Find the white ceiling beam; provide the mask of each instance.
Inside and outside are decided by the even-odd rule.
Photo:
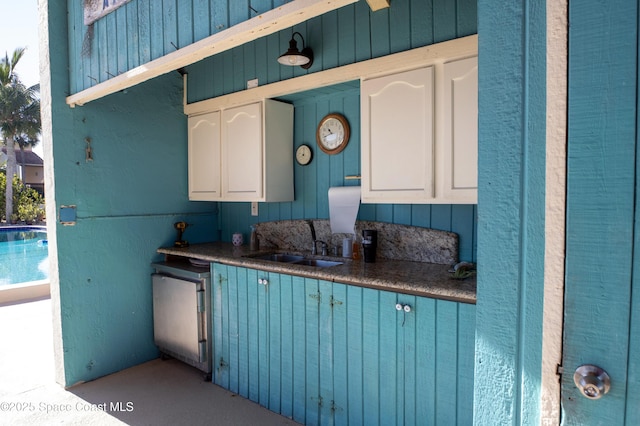
[[[85,90],[66,97],[66,103],[72,107],[85,104],[89,102],[120,91],[156,77],[189,65],[206,58],[292,26],[328,12],[356,2],[359,0],[295,0],[269,11],[166,55],[144,64]]]
[[[370,7],[372,11],[376,11],[385,8],[389,8],[390,6],[390,0],[366,0]]]

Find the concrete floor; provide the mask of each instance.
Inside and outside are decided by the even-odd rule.
[[[254,403],[203,380],[201,372],[176,360],[156,360],[65,390],[54,382],[50,299],[0,306],[0,425],[239,425],[293,425],[297,423],[265,409]]]

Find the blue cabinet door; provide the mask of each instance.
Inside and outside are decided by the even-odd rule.
[[[286,275],[215,264],[213,271],[214,382],[270,409],[303,424],[365,424],[370,425],[405,424],[472,424],[475,306]]]
[[[214,264],[212,281],[213,331],[213,382],[227,389],[264,406],[269,408],[269,358],[262,355],[269,353],[269,298],[268,289],[269,275],[255,270],[218,264]],[[271,288],[277,288],[278,282],[271,282]]]
[[[300,422],[313,424],[318,422],[320,401],[319,392],[319,301],[318,280],[308,279],[218,264],[214,264],[212,289],[214,360],[213,382],[285,416]]]
[[[355,424],[422,424],[426,425],[447,424],[472,425],[475,321],[475,306],[446,301],[370,289],[360,289],[349,287],[347,323],[348,344],[349,386],[348,421]]]

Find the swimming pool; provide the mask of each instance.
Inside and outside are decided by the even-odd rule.
[[[49,267],[47,237],[46,229],[39,227],[0,227],[0,286],[43,280],[48,279]]]

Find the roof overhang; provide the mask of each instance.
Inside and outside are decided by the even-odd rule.
[[[66,98],[66,103],[72,107],[84,105],[89,102],[120,91],[156,77],[192,64],[206,58],[292,26],[358,1],[359,0],[294,0],[282,6],[264,13],[171,53],[149,62]]]

